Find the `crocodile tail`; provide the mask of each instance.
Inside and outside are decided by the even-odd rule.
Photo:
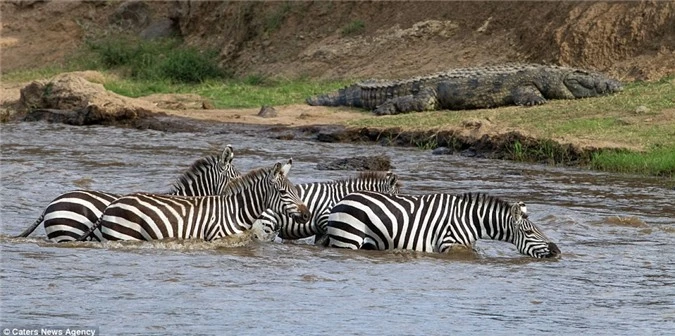
[[[356,84],[349,86],[332,93],[314,96],[310,97],[306,99],[307,104],[313,106],[340,106],[359,107],[363,107],[361,100],[361,87]]]

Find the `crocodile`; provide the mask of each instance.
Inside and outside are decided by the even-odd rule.
[[[568,67],[536,64],[507,64],[503,65],[454,69],[429,75],[401,80],[380,80],[374,79],[358,82],[341,89],[336,92],[310,97],[305,101],[311,106],[345,106],[362,108],[371,110],[377,115],[383,115],[436,110],[458,110],[488,108],[512,105],[530,106],[543,104],[549,99],[570,99],[602,96],[622,91],[622,85],[619,81],[597,72]]]

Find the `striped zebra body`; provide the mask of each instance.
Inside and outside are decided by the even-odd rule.
[[[44,228],[49,240],[56,242],[63,242],[75,240],[92,227],[107,206],[121,195],[99,191],[89,190],[76,190],[62,194],[52,201],[45,210],[42,215],[36,222],[35,228],[44,220]],[[96,231],[94,239],[100,240],[101,236],[100,231]],[[33,231],[29,232],[25,232],[19,235],[25,237]]]
[[[453,195],[449,194],[405,195],[389,195],[373,192],[356,192],[345,197],[333,207],[328,219],[326,230],[328,246],[356,249],[371,249],[380,250],[403,249],[431,252],[446,252],[456,245],[472,247],[477,239],[487,239],[505,241],[516,245],[520,253],[538,258],[557,257],[561,254],[559,248],[545,236],[538,227],[527,219],[526,207],[523,202],[510,203],[485,194],[471,194]]]
[[[292,183],[286,178],[291,166],[291,161],[283,166],[279,162],[272,168],[257,169],[230,181],[221,195],[215,196],[195,196],[191,197],[150,194],[134,194],[122,196],[110,204],[105,210],[97,223],[105,240],[152,240],[169,238],[186,239],[201,239],[209,241],[243,232],[250,229],[254,221],[268,208],[273,209],[302,222],[308,220],[310,215],[306,207],[299,198]],[[84,234],[79,240],[84,240],[91,232]]]
[[[92,190],[73,190],[60,195],[53,200],[34,223],[16,237],[28,237],[44,220],[44,228],[48,239],[54,242],[60,242],[73,241],[80,237],[92,227],[109,204],[122,195]],[[220,194],[229,180],[240,175],[239,171],[232,165],[233,153],[232,147],[228,145],[219,156],[211,155],[196,160],[172,185],[170,194],[187,196],[210,195],[216,195]],[[101,241],[101,234],[100,230],[95,230],[90,238]]]
[[[300,199],[306,204],[311,214],[310,220],[306,224],[299,223],[291,218],[268,209],[262,215],[254,225],[264,232],[265,240],[272,240],[278,231],[278,237],[287,240],[294,240],[312,237],[317,233],[316,226],[318,222],[325,222],[332,206],[348,194],[355,191],[364,190],[376,191],[386,193],[397,194],[400,188],[400,184],[397,175],[391,172],[375,172],[371,171],[361,173],[354,178],[327,182],[320,182],[301,184],[295,186]]]

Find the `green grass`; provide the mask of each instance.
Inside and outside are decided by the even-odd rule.
[[[35,68],[16,71],[11,72],[2,74],[2,82],[25,82],[38,79],[49,78],[63,72],[77,70],[75,69],[70,69],[60,65],[52,65],[47,67],[41,68]]]
[[[647,152],[618,151],[610,150],[604,150],[593,155],[591,165],[594,169],[606,171],[661,176],[675,178],[675,146],[656,148]]]
[[[342,28],[341,32],[342,36],[348,36],[360,34],[364,32],[365,30],[365,23],[363,20],[357,19],[352,21],[344,27]]]
[[[534,161],[565,162],[566,154],[556,143],[579,142],[591,147],[615,147],[628,149],[623,151],[605,150],[591,157],[591,167],[601,170],[673,177],[675,170],[675,78],[666,78],[657,82],[639,82],[627,84],[623,92],[610,96],[576,100],[553,100],[544,105],[529,108],[517,107],[463,111],[436,111],[359,119],[348,122],[349,127],[398,128],[405,130],[436,130],[463,129],[462,121],[476,119],[483,121],[488,127],[496,126],[502,129],[517,129],[541,140],[534,146],[527,147],[519,143],[512,144],[509,155],[515,160]],[[647,106],[648,112],[637,112],[638,106]]]
[[[470,119],[488,120],[493,124],[506,128],[523,129],[537,137],[555,139],[574,138],[617,143],[629,148],[646,149],[656,146],[664,146],[675,145],[675,118],[672,114],[672,110],[675,106],[675,79],[667,79],[654,83],[629,83],[623,92],[612,96],[575,100],[553,100],[542,106],[530,107],[507,107],[503,108],[463,111],[439,111],[405,114],[375,118],[360,119],[349,122],[349,126],[362,127],[399,127],[410,130],[456,128],[462,127],[462,121]],[[650,110],[645,113],[636,113],[637,106],[646,105]],[[664,109],[670,109],[663,114]]]
[[[346,84],[342,82],[315,82],[304,79],[272,81],[268,79],[261,82],[248,76],[240,79],[208,80],[198,84],[189,84],[173,83],[169,81],[143,81],[123,79],[112,79],[103,84],[107,89],[122,95],[130,97],[139,97],[157,93],[194,93],[206,98],[213,102],[216,108],[248,108],[259,107],[263,105],[283,105],[301,103],[309,96],[338,89]]]
[[[264,23],[265,30],[272,32],[279,30],[282,24],[291,10],[291,1],[287,1],[282,3],[270,14],[266,16]]]

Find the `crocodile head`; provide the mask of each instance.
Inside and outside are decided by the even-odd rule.
[[[598,73],[575,69],[569,72],[564,78],[564,84],[566,87],[575,98],[593,97],[615,93],[623,90],[622,84],[620,82],[605,75]]]

